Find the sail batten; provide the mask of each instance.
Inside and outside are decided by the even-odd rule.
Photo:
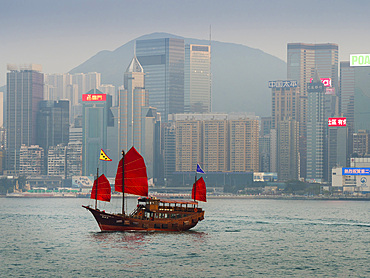
[[[140,196],[148,196],[148,184],[146,168],[144,160],[142,156],[138,153],[133,146],[127,153],[124,158],[124,185],[122,182],[123,178],[123,169],[122,165],[123,163],[121,158],[118,166],[117,171],[115,182],[115,190],[118,192],[123,192],[124,187],[124,193],[127,193]]]
[[[93,187],[91,193],[91,199],[97,199],[95,200],[110,202],[111,196],[111,189],[110,184],[108,180],[105,176],[104,174],[102,175],[94,181]]]
[[[200,201],[207,202],[206,197],[206,185],[204,179],[203,181],[203,177],[202,177],[196,181],[193,185],[192,194],[192,199]]]

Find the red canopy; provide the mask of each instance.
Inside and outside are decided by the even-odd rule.
[[[111,189],[109,181],[107,179],[104,174],[94,181],[93,187],[91,193],[91,199],[97,199],[95,200],[110,202],[111,196]]]
[[[124,157],[124,192],[127,193],[140,196],[148,196],[148,182],[146,168],[144,160],[142,156],[138,153],[133,146],[127,153]],[[115,180],[115,191],[122,192],[122,177],[123,173],[122,164],[122,158],[118,165],[117,172]]]
[[[192,199],[200,201],[206,202],[206,185],[203,179],[203,177],[202,177],[196,181],[193,185],[192,194]]]

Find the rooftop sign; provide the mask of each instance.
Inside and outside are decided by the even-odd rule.
[[[331,127],[346,127],[346,118],[344,117],[340,117],[342,118],[328,118],[328,126]]]
[[[342,168],[342,175],[370,175],[370,168]]]
[[[295,80],[279,80],[275,81],[270,81],[268,82],[269,88],[284,88],[297,87],[297,81]]]
[[[106,101],[106,94],[83,94],[82,97],[82,101]]]
[[[351,54],[350,57],[350,66],[370,66],[370,54]]]
[[[331,87],[332,81],[331,83],[331,78],[320,78],[321,82],[323,83],[325,87]],[[311,78],[310,81],[311,84],[313,79],[313,78]]]

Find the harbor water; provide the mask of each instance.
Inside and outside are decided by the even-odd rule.
[[[89,199],[67,198],[0,198],[0,205],[0,277],[195,277],[370,277],[370,201],[267,200],[247,199],[212,199],[200,205],[206,210],[205,219],[190,231],[178,233],[151,232],[101,233],[92,215],[80,205],[92,203]],[[127,199],[129,210],[135,206],[136,199]]]

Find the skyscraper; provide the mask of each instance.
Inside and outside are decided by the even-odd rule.
[[[348,138],[348,128],[345,126],[337,127],[339,126],[330,126],[328,132],[328,166],[327,171],[328,169],[327,177],[328,175],[328,181],[331,181],[332,175],[332,169],[338,167],[347,167]]]
[[[370,123],[369,119],[370,115],[370,72],[370,67],[366,66],[367,67],[355,67],[355,77],[354,108],[354,132],[359,132],[359,130],[365,130],[370,131]]]
[[[327,125],[327,119],[324,118],[324,85],[320,80],[317,73],[312,82],[307,84],[307,93],[308,91],[307,106],[307,168],[306,179],[313,180],[320,182],[324,179],[324,155],[325,149],[324,149],[325,125]]]
[[[284,119],[278,123],[277,129],[278,133],[278,143],[277,152],[278,164],[277,162],[278,170],[278,179],[281,181],[296,180],[300,178],[299,169],[300,171],[299,162],[299,124],[296,120],[288,119]]]
[[[141,110],[143,106],[148,106],[148,93],[145,89],[144,80],[144,72],[142,67],[136,57],[134,57],[124,74],[124,89],[119,90],[119,141],[120,149],[127,150],[133,146],[141,153],[142,136],[141,123],[142,125],[142,115]]]
[[[50,146],[57,146],[58,144],[62,144],[67,145],[69,141],[69,101],[67,100],[52,101],[41,101],[39,104],[39,110],[37,116],[37,144],[44,149],[45,155],[46,157]]]
[[[37,134],[37,114],[39,106],[39,102],[43,99],[43,76],[40,65],[30,64],[32,65],[19,67],[12,65],[8,65],[7,82],[7,147],[6,145],[7,153],[7,168],[10,172],[16,174],[19,170],[19,152],[22,144],[29,146],[36,144]]]
[[[83,107],[83,125],[82,162],[82,175],[95,175],[98,166],[100,151],[100,149],[107,149],[107,127],[112,124],[111,122],[113,119],[110,109],[111,108],[112,96],[104,94],[98,90],[92,90],[85,94],[82,95]],[[106,163],[101,163],[99,168],[105,173],[107,167]]]
[[[307,89],[306,84],[309,83],[314,76],[316,69],[320,77],[325,78],[330,78],[331,86],[337,95],[338,93],[338,45],[333,43],[321,44],[291,43],[288,43],[287,48],[287,78],[290,80],[297,80],[298,84],[301,88],[300,115],[300,135],[305,136],[306,132],[307,104]]]
[[[273,81],[269,83],[275,82],[275,85],[276,86],[272,86],[272,109],[271,128],[276,129],[280,121],[287,119],[291,119],[299,122],[299,115],[300,109],[299,111],[300,99],[300,88],[296,86],[296,81],[293,81],[294,85],[290,85],[293,82],[288,81]],[[283,85],[288,83],[289,85]],[[281,84],[277,86],[276,84]]]
[[[185,77],[184,85],[185,95],[184,93],[185,112],[202,113],[207,113],[211,112],[211,57],[210,46],[206,45],[199,45],[191,44],[185,46],[185,54],[184,79]]]
[[[146,75],[145,78],[145,87],[149,92],[149,105],[157,108],[162,117],[163,122],[167,122],[169,114],[176,113],[184,113],[184,39],[164,38],[160,39],[140,40],[136,41],[136,55]]]

